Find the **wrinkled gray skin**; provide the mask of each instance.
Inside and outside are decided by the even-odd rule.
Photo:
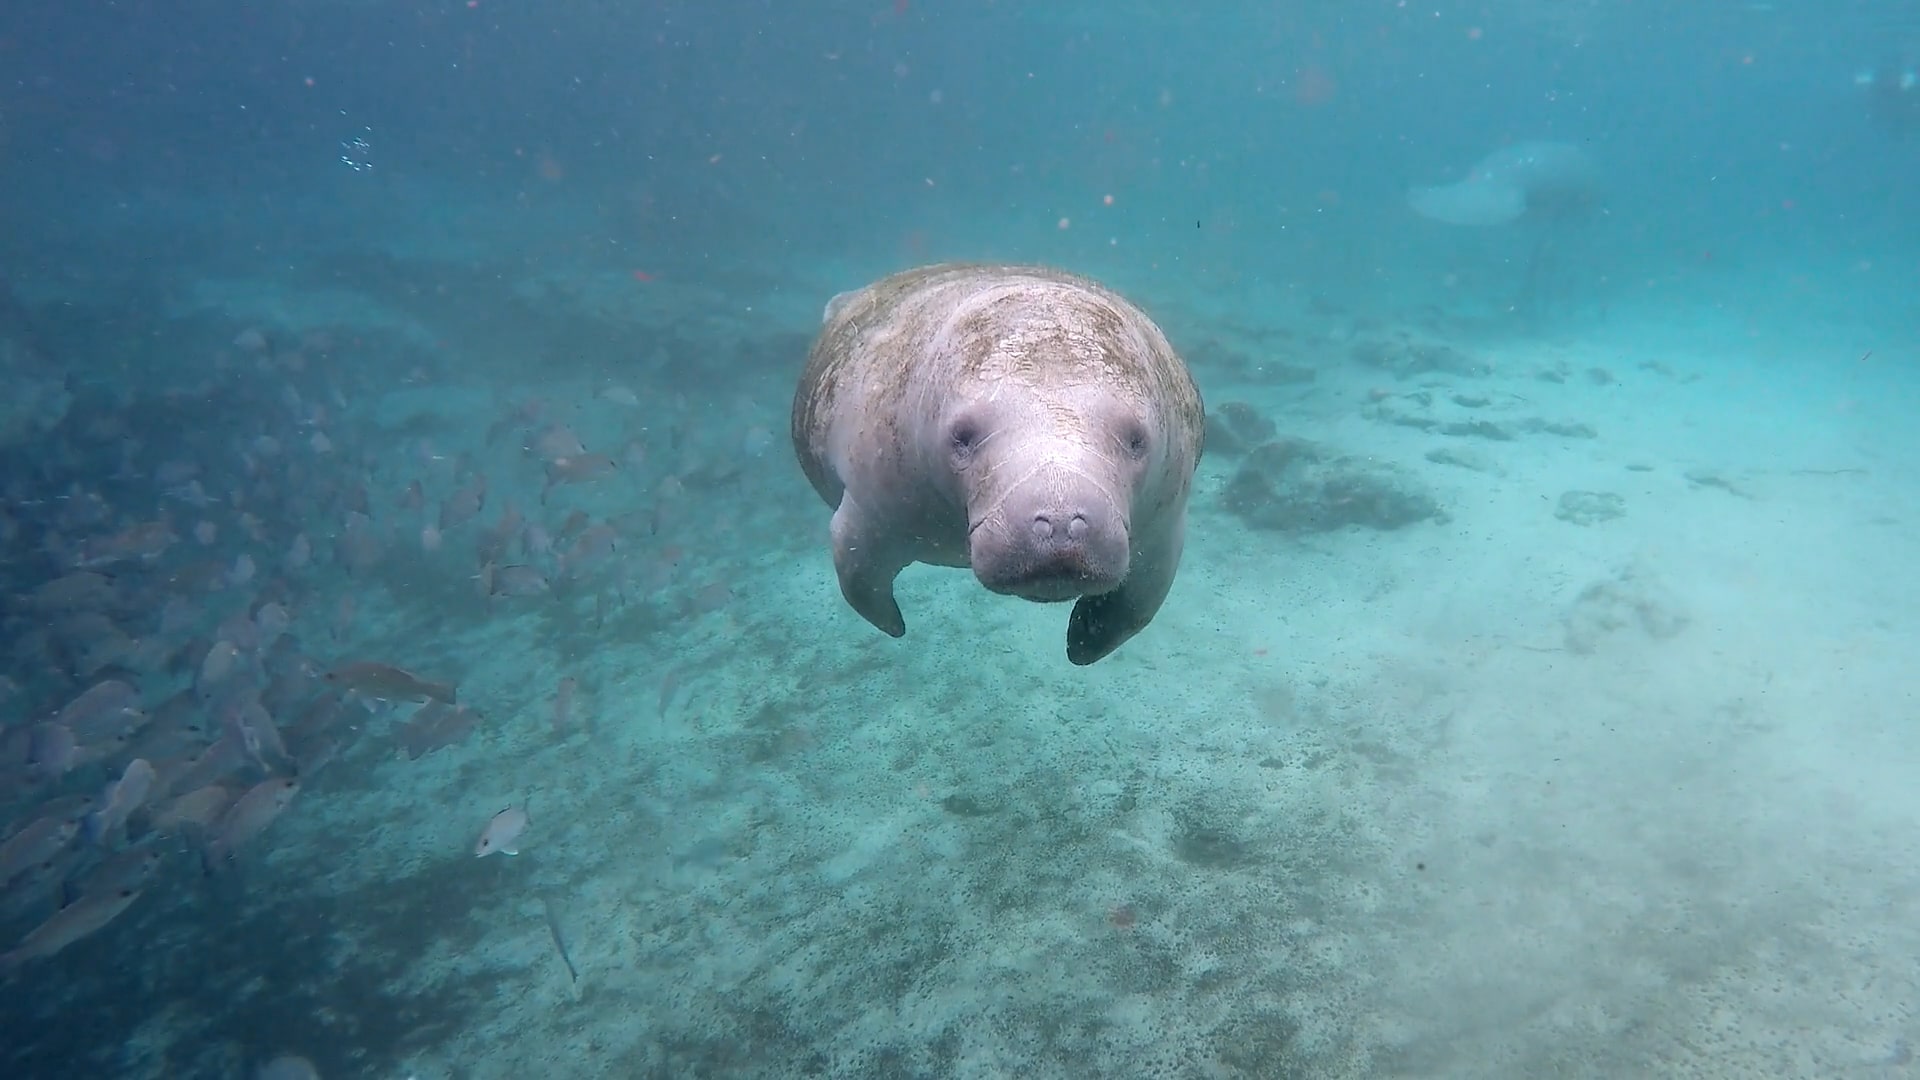
[[[831,301],[796,394],[791,425],[796,453],[812,485],[833,510],[832,553],[843,596],[862,617],[893,637],[906,633],[892,583],[910,562],[970,568],[988,590],[1042,602],[1077,599],[1068,626],[1067,657],[1082,666],[1109,654],[1150,622],[1167,596],[1181,558],[1187,497],[1202,448],[1204,413],[1200,395],[1185,366],[1155,324],[1129,302],[1092,281],[1042,267],[942,264],[897,274]]]

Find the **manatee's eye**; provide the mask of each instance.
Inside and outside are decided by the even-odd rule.
[[[1130,423],[1122,430],[1122,437],[1127,453],[1136,460],[1145,458],[1151,446],[1150,434],[1144,424],[1135,421]]]
[[[956,467],[964,467],[970,462],[980,443],[981,433],[978,423],[969,417],[963,417],[954,421],[949,432],[950,449]]]

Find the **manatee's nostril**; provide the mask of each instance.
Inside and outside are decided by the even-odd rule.
[[[1090,525],[1083,515],[1076,513],[1069,515],[1054,515],[1039,512],[1033,519],[1031,529],[1034,540],[1061,543],[1080,543],[1085,541],[1090,531]]]

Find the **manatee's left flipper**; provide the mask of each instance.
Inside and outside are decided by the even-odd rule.
[[[1067,632],[1067,654],[1071,663],[1085,667],[1107,656],[1150,623],[1168,595],[1178,568],[1184,541],[1184,521],[1175,521],[1164,544],[1146,546],[1131,558],[1127,577],[1118,588],[1104,594],[1082,597],[1074,605]]]

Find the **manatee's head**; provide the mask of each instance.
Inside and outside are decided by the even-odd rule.
[[[942,443],[966,509],[970,564],[980,583],[994,592],[1048,603],[1109,592],[1128,576],[1133,508],[1144,481],[1164,452],[1151,414],[1120,387],[1119,392],[1090,381],[1041,387],[1002,379],[988,392],[956,403],[944,413]]]

